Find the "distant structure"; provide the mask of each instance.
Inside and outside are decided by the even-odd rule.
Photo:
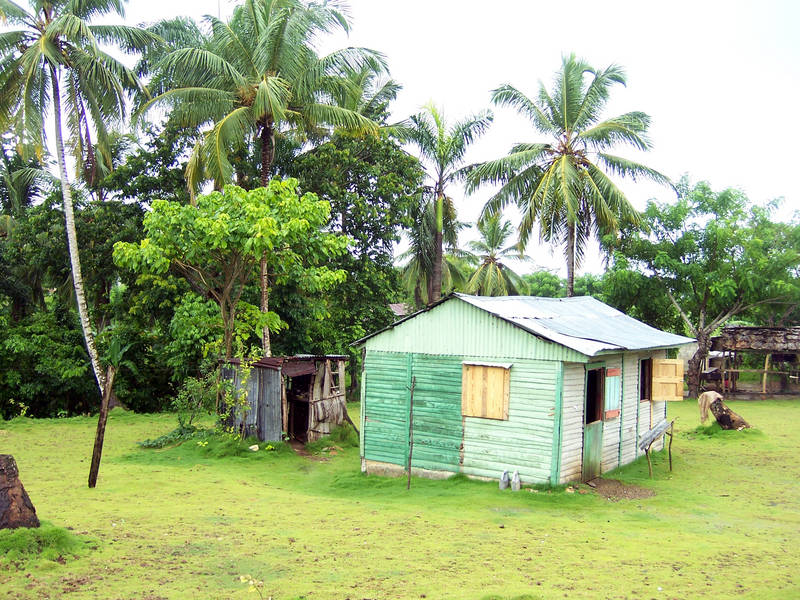
[[[345,363],[350,359],[346,355],[297,355],[281,357],[265,357],[251,364],[248,378],[242,382],[242,371],[238,360],[230,361],[229,366],[223,367],[223,378],[232,382],[235,390],[246,388],[249,410],[235,412],[231,423],[236,430],[264,441],[281,441],[284,434],[303,443],[312,442],[329,433],[334,427],[343,423],[346,413]]]

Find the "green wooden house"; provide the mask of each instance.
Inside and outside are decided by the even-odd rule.
[[[638,437],[666,416],[666,402],[683,398],[683,361],[666,359],[666,351],[694,340],[657,330],[592,298],[483,297],[455,294],[356,342],[364,354],[361,393],[361,469],[368,473],[399,474],[406,469],[412,439],[412,473],[440,478],[459,473],[496,480],[504,470],[518,470],[523,483],[559,483],[590,478],[636,459]]]

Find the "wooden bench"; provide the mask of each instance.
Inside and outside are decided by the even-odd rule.
[[[673,435],[674,418],[671,422],[664,419],[658,423],[651,429],[640,436],[639,448],[645,452],[647,459],[650,479],[652,476],[652,466],[649,453],[652,445],[659,439],[666,435],[670,437],[668,450],[669,460],[669,470],[672,471],[672,461],[671,450]]]

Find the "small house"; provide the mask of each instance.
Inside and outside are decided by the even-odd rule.
[[[249,364],[249,370],[242,369],[238,360],[231,360],[223,369],[223,378],[232,382],[234,390],[246,389],[248,406],[246,410],[237,410],[232,416],[231,425],[246,436],[254,436],[263,441],[281,441],[283,433],[303,443],[312,442],[329,433],[334,427],[343,423],[346,411],[345,364],[349,357],[341,355],[297,355],[281,357],[265,357]]]
[[[588,480],[637,458],[639,437],[666,416],[666,402],[683,398],[683,361],[666,359],[667,350],[691,343],[692,339],[657,330],[591,297],[555,298],[519,297],[483,297],[455,294],[358,341],[364,357],[361,392],[361,443],[362,471],[387,475],[404,471],[411,451],[413,473],[439,478],[459,473],[486,478],[498,478],[504,470],[517,470],[524,483],[563,483],[576,480]]]

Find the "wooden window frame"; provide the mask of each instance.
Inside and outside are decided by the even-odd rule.
[[[639,359],[639,402],[650,402],[652,397],[653,357]]]
[[[462,361],[462,417],[476,418],[496,420],[509,420],[510,379],[511,363],[495,363],[475,361]],[[475,398],[470,395],[470,391],[474,389],[470,379],[474,369],[498,369],[503,370],[502,381],[502,390],[492,390],[484,389],[481,395],[481,404],[482,410],[476,410],[478,405]],[[496,399],[496,394],[500,394],[499,402],[489,404],[489,398]]]
[[[618,367],[616,368],[607,368],[605,374],[604,382],[603,409],[603,420],[606,421],[615,419],[619,417],[621,413],[621,406],[622,398],[618,397],[617,402],[618,408],[609,410],[606,408],[607,404],[606,392],[608,391],[607,384],[607,379],[611,377],[616,377],[620,378],[619,387],[620,397],[622,392],[622,369]]]

